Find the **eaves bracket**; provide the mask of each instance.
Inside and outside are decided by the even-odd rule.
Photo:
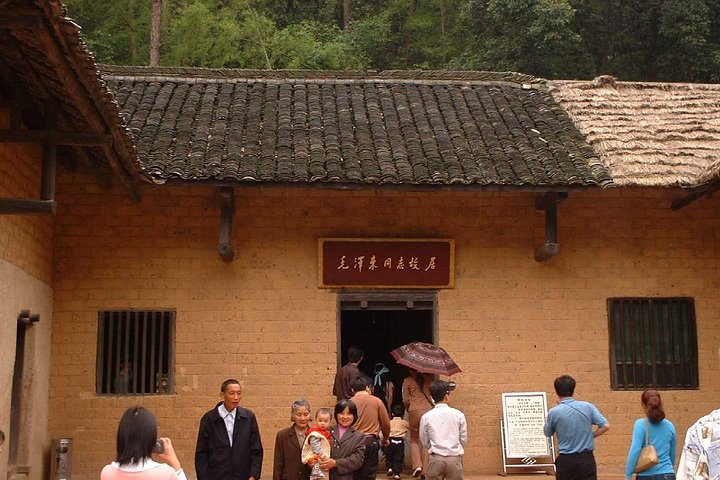
[[[45,103],[44,108],[46,129],[42,131],[42,135],[36,140],[42,144],[42,158],[40,196],[40,200],[12,198],[0,198],[0,214],[29,214],[34,215],[41,214],[52,215],[56,213],[55,191],[57,164],[57,155],[56,126],[59,107],[54,103]],[[9,104],[10,108],[10,129],[0,129],[0,143],[19,141],[25,142],[34,140],[23,136],[27,131],[21,129],[21,119],[22,111],[25,106],[25,96],[20,92],[16,92]],[[14,135],[20,135],[16,139]]]
[[[559,253],[557,210],[557,205],[561,200],[565,200],[568,196],[568,192],[549,192],[537,197],[535,201],[535,208],[538,210],[544,210],[545,214],[545,240],[543,244],[535,248],[534,253],[534,257],[536,261],[541,262],[546,261]]]
[[[230,187],[220,187],[220,214],[221,212],[219,242],[217,248],[218,253],[224,262],[231,262],[234,257],[234,251],[231,242],[233,219],[235,209],[234,204],[234,188]]]

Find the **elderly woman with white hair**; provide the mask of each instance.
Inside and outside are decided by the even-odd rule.
[[[309,480],[310,470],[301,460],[302,446],[305,440],[305,435],[309,427],[310,419],[310,405],[306,399],[299,399],[293,402],[291,409],[291,425],[277,432],[274,453],[273,480]]]

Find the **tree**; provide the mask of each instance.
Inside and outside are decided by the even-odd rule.
[[[347,29],[350,21],[350,1],[348,0],[342,0],[342,24],[341,28],[344,30]]]
[[[713,31],[719,31],[712,20],[718,18],[719,10],[717,0],[686,0],[679,2],[672,0],[576,0],[578,25],[584,41],[592,55],[598,72],[611,74],[620,78],[631,79],[682,81],[708,81],[714,79],[718,68],[718,37],[713,38]]]
[[[686,0],[681,3],[665,0],[658,14],[658,48],[659,54],[654,58],[649,59],[650,69],[646,77],[672,81],[700,81],[717,80],[719,63],[720,47],[717,43],[713,45],[710,41],[711,13],[707,2],[700,0]]]
[[[575,20],[575,10],[568,0],[492,0],[488,1],[472,0],[467,2],[461,16],[462,25],[473,35],[464,52],[452,63],[460,67],[485,70],[516,71],[551,78],[562,78],[585,77],[594,74],[592,60],[585,49],[580,35],[574,30]]]
[[[100,61],[108,63],[125,64],[142,64],[148,62],[149,54],[149,37],[150,7],[149,0],[116,0],[112,2],[99,2],[95,0],[66,0],[69,15],[82,27],[82,37],[92,51]]]
[[[161,28],[162,6],[162,0],[152,0],[151,26],[150,43],[150,66],[158,66],[160,61],[160,36]]]
[[[350,69],[363,68],[368,64],[365,55],[353,45],[351,36],[335,27],[307,21],[280,28],[268,17],[245,2],[230,2],[225,8],[207,0],[195,0],[174,11],[168,41],[166,58],[168,63],[180,65],[239,68],[259,68]]]
[[[83,26],[83,37],[101,62],[122,64],[137,63],[217,67],[260,68],[359,69],[448,68],[523,72],[549,78],[588,78],[603,73],[630,80],[720,81],[720,0],[507,0],[316,0],[117,0],[108,3],[95,0],[66,0],[71,15]]]

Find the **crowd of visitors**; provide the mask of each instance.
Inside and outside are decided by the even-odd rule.
[[[377,380],[360,373],[358,366],[363,358],[363,350],[351,347],[348,364],[338,370],[333,391],[338,400],[333,409],[319,408],[315,414],[315,425],[311,427],[311,405],[304,399],[294,400],[290,410],[291,425],[276,432],[272,480],[375,480],[379,466],[379,451],[384,451],[388,478],[400,480],[404,465],[406,438],[409,434],[413,477],[429,480],[459,480],[463,478],[463,456],[468,437],[467,419],[461,411],[449,405],[455,385],[414,370],[402,383],[402,404],[393,405],[372,393]],[[643,415],[635,421],[625,469],[625,479],[653,480],[720,480],[720,409],[701,418],[688,430],[677,469],[675,463],[677,439],[675,426],[667,419],[660,393],[655,390],[645,390],[639,399]],[[195,455],[195,468],[198,480],[260,480],[263,448],[256,418],[252,411],[240,406],[242,388],[238,380],[228,378],[220,387],[221,401],[200,419]],[[594,404],[574,398],[576,381],[568,375],[562,375],[553,382],[559,403],[549,411],[543,430],[547,437],[556,436],[558,453],[555,463],[557,480],[598,480],[594,455],[595,439],[608,431],[611,425]],[[136,405],[124,412],[117,429],[116,459],[102,469],[100,480],[187,480],[170,439],[157,437],[157,423],[153,413]],[[0,449],[5,435],[0,431]],[[153,461],[153,453],[163,463]],[[392,410],[392,421],[387,410]]]

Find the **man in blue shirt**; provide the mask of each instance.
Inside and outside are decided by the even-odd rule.
[[[594,438],[604,434],[609,430],[609,424],[607,420],[592,403],[572,399],[576,384],[575,380],[567,374],[555,379],[554,386],[558,399],[558,405],[551,409],[544,427],[544,433],[548,438],[557,433],[557,439],[559,455],[556,460],[556,480],[597,480],[597,469],[593,453],[594,447]],[[592,425],[599,427],[593,431]]]

